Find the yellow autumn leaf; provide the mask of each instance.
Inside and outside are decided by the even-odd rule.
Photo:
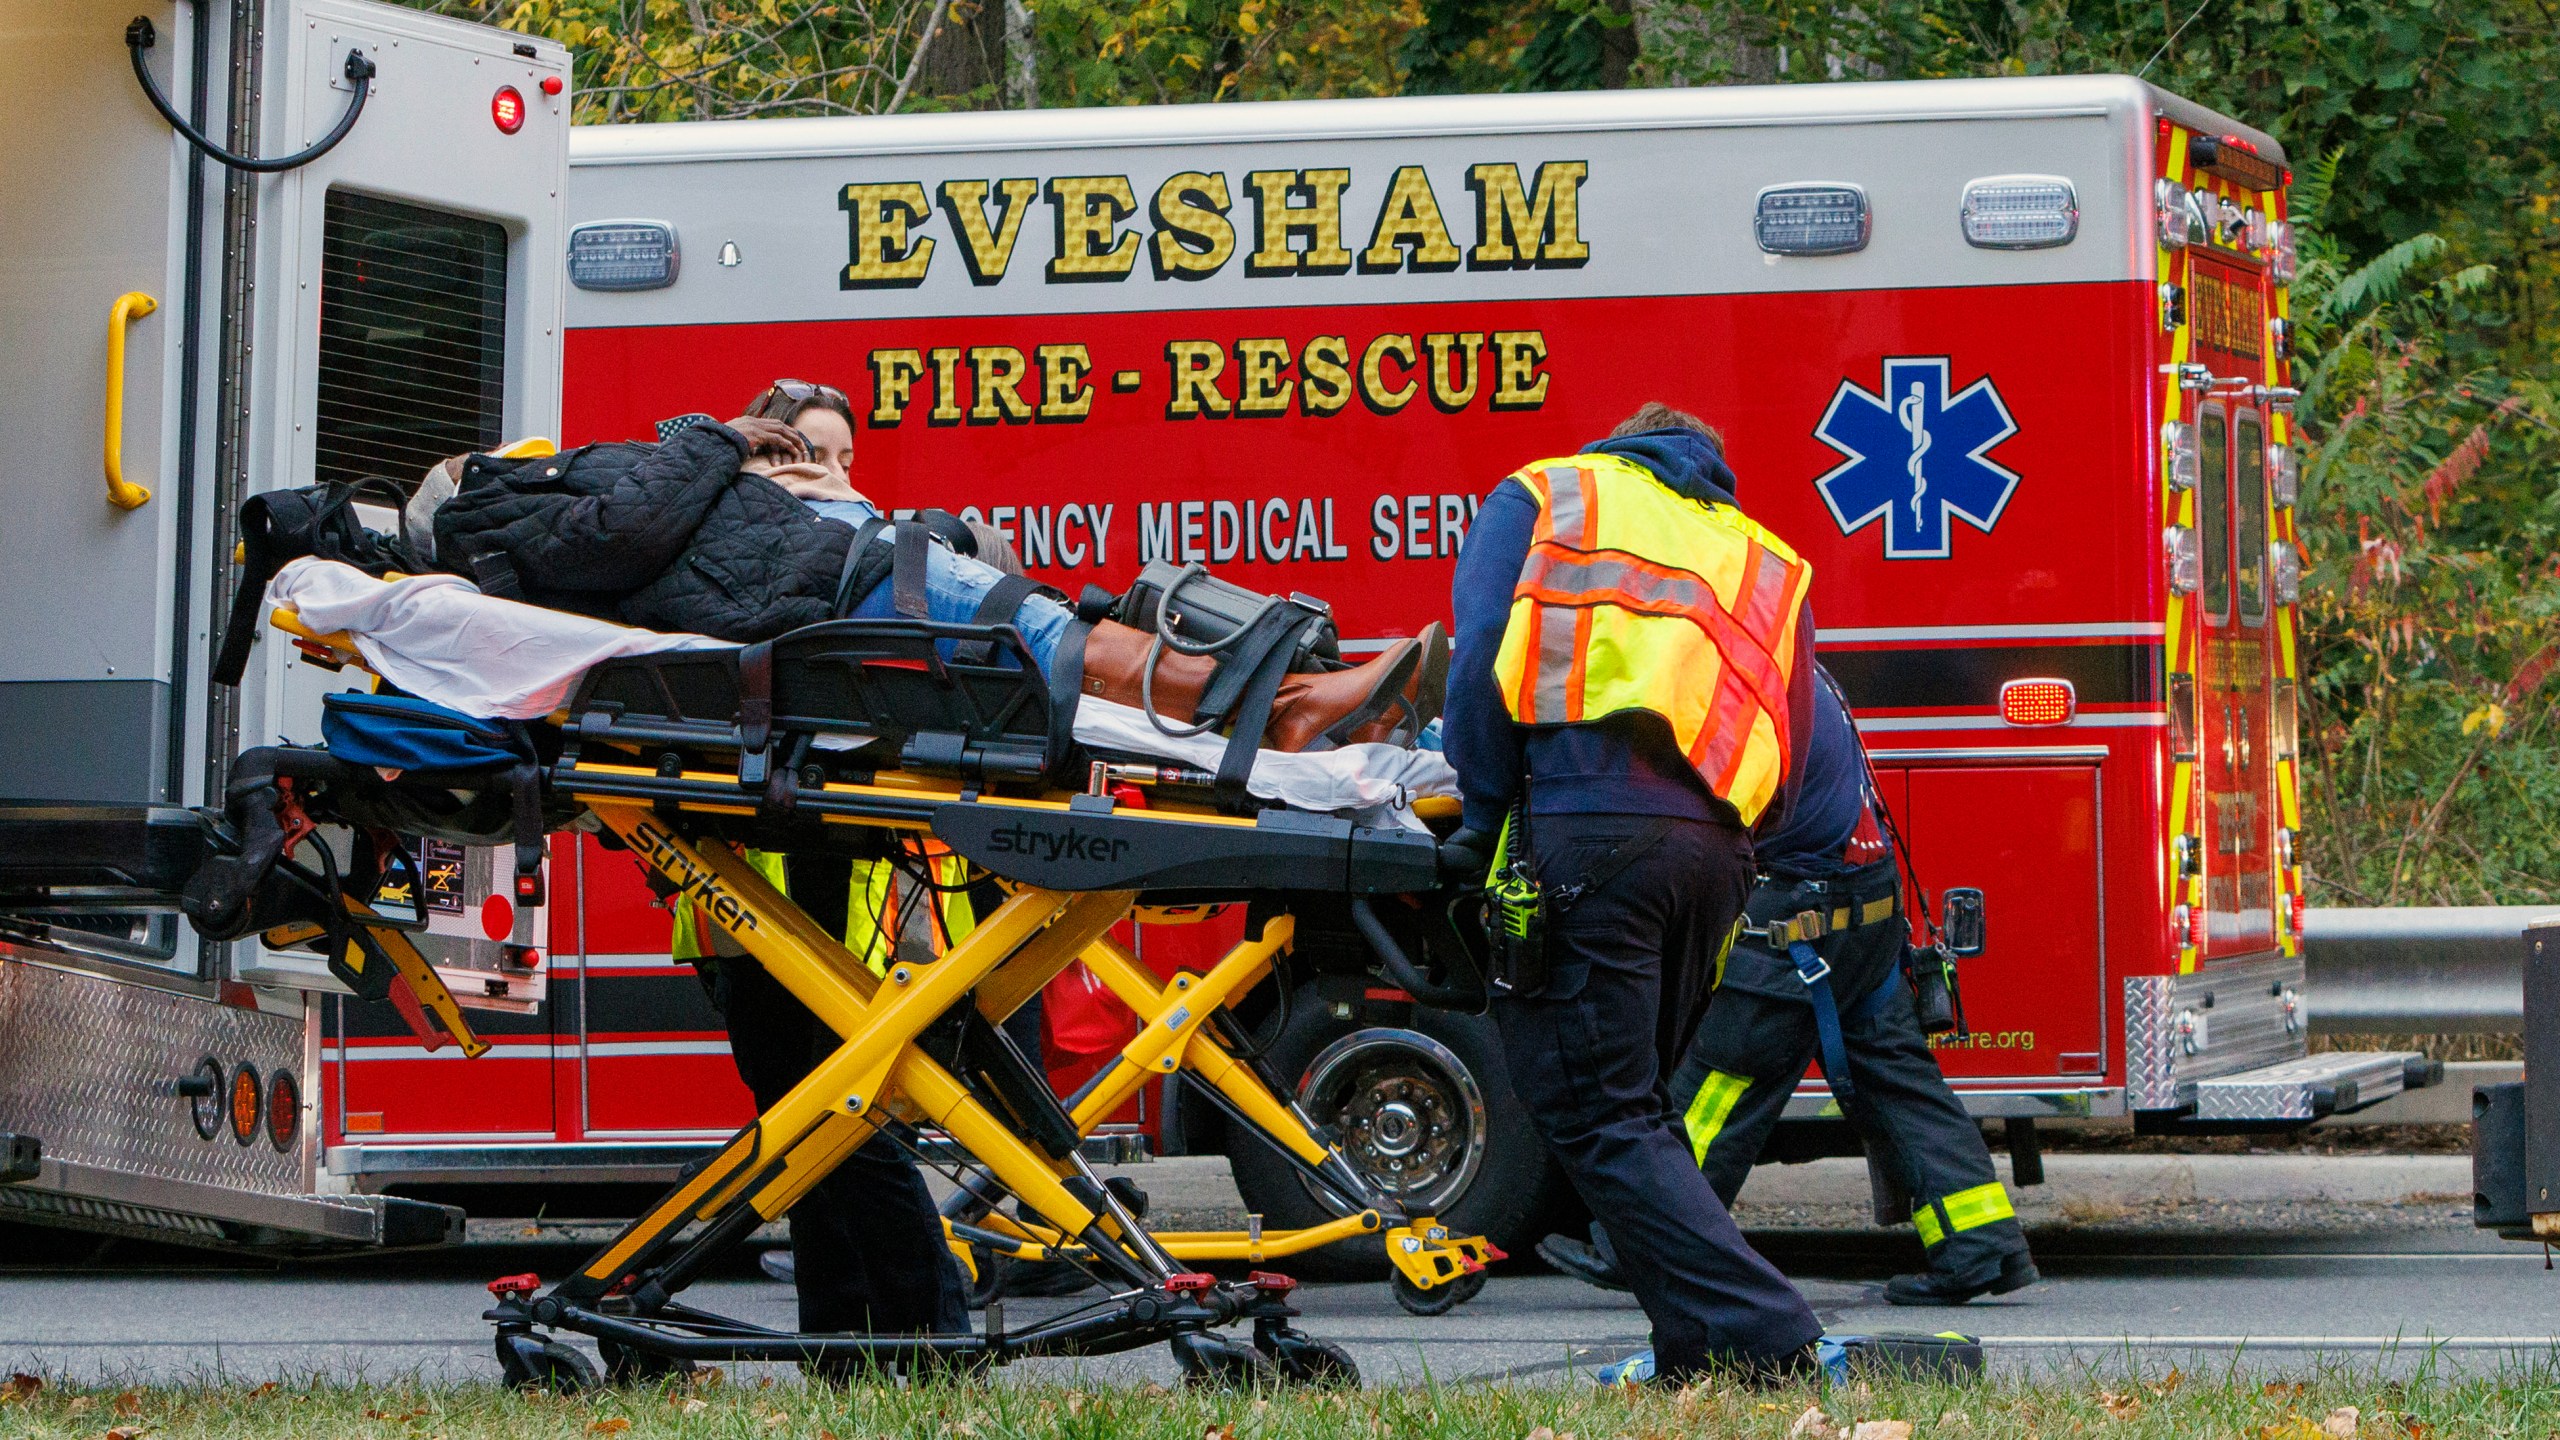
[[[2462,723],[2462,734],[2471,735],[2485,726],[2492,737],[2501,734],[2507,720],[2507,712],[2501,704],[2493,701],[2485,703],[2467,714]]]

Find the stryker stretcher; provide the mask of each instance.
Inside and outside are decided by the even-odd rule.
[[[535,726],[537,794],[515,773],[388,777],[318,750],[276,746],[243,754],[231,787],[226,833],[189,894],[200,928],[316,947],[364,990],[414,998],[468,1046],[468,1025],[404,960],[406,923],[370,898],[383,877],[305,867],[287,854],[314,820],[406,832],[452,821],[486,840],[509,824],[557,826],[591,815],[844,1038],[842,1047],[575,1273],[548,1289],[528,1275],[493,1284],[498,1355],[512,1381],[574,1388],[595,1378],[583,1356],[537,1328],[589,1334],[616,1377],[643,1377],[707,1359],[995,1363],[1025,1356],[1099,1354],[1169,1341],[1186,1374],[1208,1380],[1357,1378],[1345,1354],[1294,1329],[1286,1277],[1220,1281],[1189,1263],[1278,1257],[1358,1234],[1380,1234],[1410,1307],[1443,1310],[1477,1286],[1491,1247],[1404,1211],[1328,1147],[1248,1049],[1229,1005],[1250,991],[1294,940],[1298,902],[1351,907],[1386,973],[1428,999],[1480,991],[1460,926],[1416,923],[1436,907],[1370,909],[1366,897],[1436,890],[1437,847],[1430,835],[1289,810],[1220,814],[1179,783],[1136,784],[1124,767],[1110,795],[1064,789],[1082,759],[1015,630],[902,620],[829,622],[741,650],[687,650],[610,660],[590,670],[555,726]],[[790,1206],[875,1132],[939,1128],[973,1159],[945,1216],[954,1237],[996,1254],[1064,1260],[1105,1280],[1108,1299],[1010,1330],[995,1306],[980,1336],[817,1335],[772,1330],[698,1311],[675,1298],[725,1249]],[[1186,1067],[1205,1094],[1282,1147],[1344,1218],[1306,1231],[1156,1236],[1080,1159],[1078,1139],[1150,1075]],[[737,855],[739,846],[911,863],[928,836],[1003,883],[1011,897],[938,959],[872,973]],[[1147,1022],[1125,1052],[1064,1105],[997,1024],[1079,958]],[[1159,983],[1104,935],[1141,903],[1248,902],[1248,938],[1208,972]],[[1215,1331],[1251,1319],[1249,1345]]]

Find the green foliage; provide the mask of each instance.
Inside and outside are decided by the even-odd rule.
[[[1393,58],[1404,39],[1422,20],[1422,0],[1040,0],[1037,9],[1042,97],[1053,105],[1102,105],[1369,96],[1395,93],[1398,78]]]
[[[929,0],[412,0],[426,8],[557,40],[573,51],[576,118],[582,122],[726,119],[788,114],[868,114],[893,109],[933,6]]]
[[[2293,293],[2307,446],[2297,517],[2309,564],[2303,608],[2305,866],[2330,903],[2496,903],[2560,899],[2560,532],[2554,392],[2545,380],[2466,361],[2446,337],[2493,278],[2490,266],[2446,267],[2447,244],[2429,232],[2407,237],[2359,264],[2325,225],[2341,166],[2335,151],[2312,166],[2293,196],[2302,225],[2302,264]]]

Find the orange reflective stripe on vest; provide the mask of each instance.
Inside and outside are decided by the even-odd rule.
[[[1756,820],[1785,777],[1788,754],[1788,702],[1798,621],[1812,571],[1785,543],[1734,508],[1682,498],[1634,463],[1602,454],[1534,464],[1515,474],[1541,508],[1495,668],[1510,714],[1524,726],[1581,723],[1636,708],[1664,718],[1686,758],[1747,823]]]

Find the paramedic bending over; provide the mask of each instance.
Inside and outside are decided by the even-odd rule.
[[[914,1164],[883,1135],[876,1135],[806,1194],[788,1213],[801,1330],[810,1332],[967,1333],[966,1283],[943,1240],[938,1212]],[[727,1022],[734,1060],[760,1111],[769,1109],[840,1045],[840,1038],[724,933],[712,931],[721,953],[709,980]],[[749,413],[790,423],[808,438],[813,461],[773,467],[751,462],[812,505],[860,506],[866,519],[874,510],[846,483],[853,445],[849,405],[835,389],[783,381],[762,395]],[[849,892],[849,862],[823,857],[787,857],[786,887],[817,922],[842,935]]]

